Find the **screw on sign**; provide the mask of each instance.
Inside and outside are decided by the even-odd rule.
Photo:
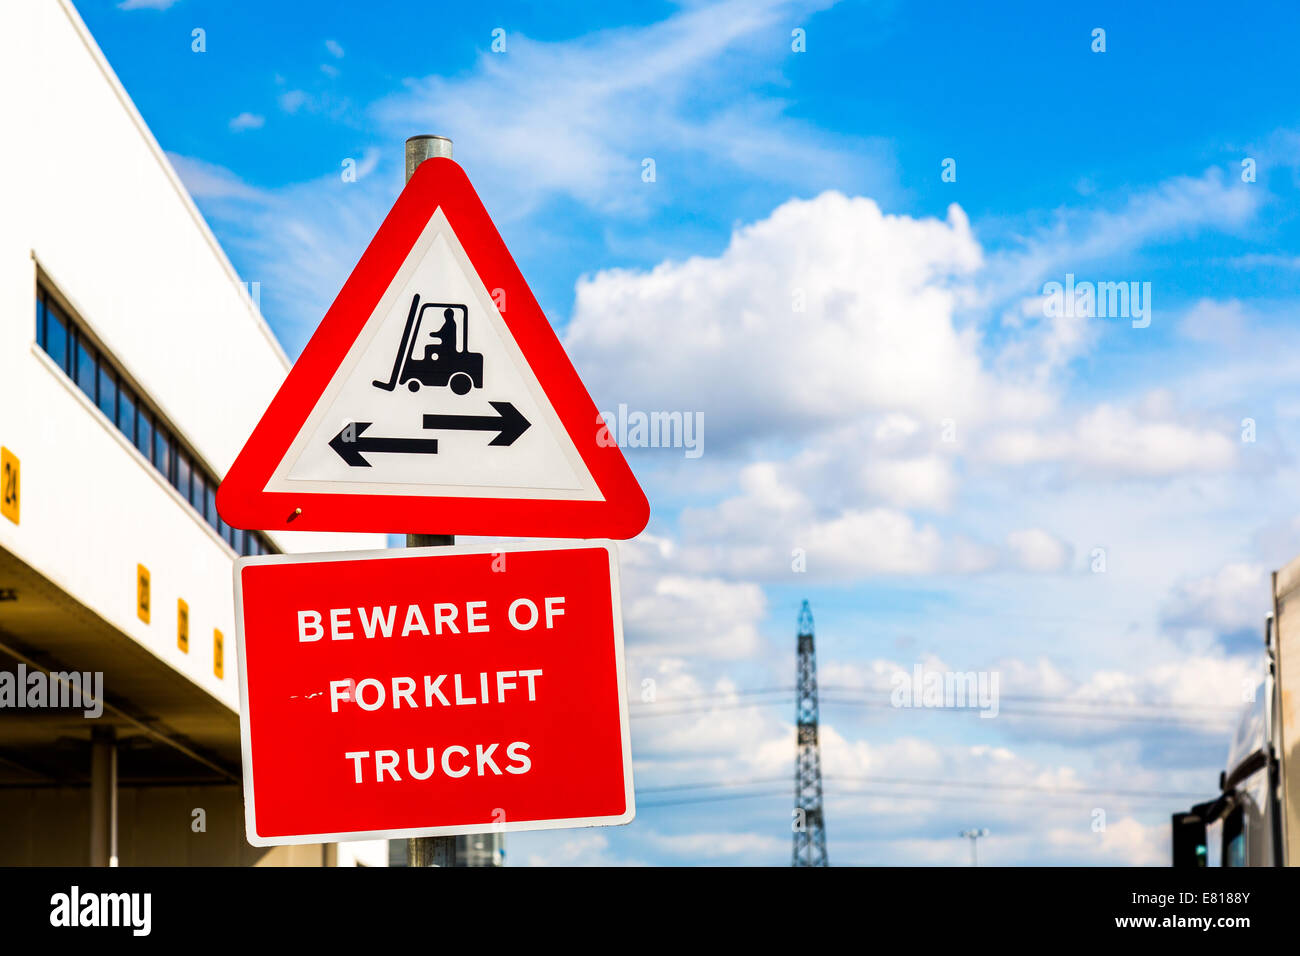
[[[617,567],[612,543],[551,543],[486,550],[460,547],[244,558],[236,566],[236,618],[239,653],[247,838],[254,845],[426,836],[628,823],[634,812]]]

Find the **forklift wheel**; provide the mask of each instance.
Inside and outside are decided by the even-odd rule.
[[[412,379],[407,383],[410,391],[414,393],[419,391],[421,383],[418,379]]]
[[[451,377],[449,384],[452,391],[458,395],[465,395],[471,390],[473,383],[469,375],[459,372]]]

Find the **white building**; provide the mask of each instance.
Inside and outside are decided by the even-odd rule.
[[[105,711],[95,720],[72,708],[19,709],[0,692],[0,864],[105,862],[114,853],[124,865],[158,863],[328,862],[370,852],[361,844],[256,851],[243,841],[237,678],[233,636],[232,563],[238,553],[384,547],[383,535],[247,534],[227,528],[214,513],[213,491],[283,379],[290,364],[219,245],[72,5],[68,0],[11,0],[0,35],[0,130],[0,424],[0,682],[4,673],[103,672]],[[387,859],[383,844],[373,848],[376,864]]]

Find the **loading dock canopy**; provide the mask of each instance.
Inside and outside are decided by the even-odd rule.
[[[84,606],[6,550],[0,549],[0,652],[0,671],[17,676],[22,667],[28,675],[52,672],[102,674],[104,705],[100,717],[86,717],[86,706],[38,707],[0,706],[0,786],[88,786],[91,778],[91,730],[112,728],[118,742],[118,783],[122,786],[158,784],[230,784],[239,780],[239,726],[237,713]]]

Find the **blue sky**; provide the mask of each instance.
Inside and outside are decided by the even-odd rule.
[[[1072,12],[1041,5],[799,3],[475,5],[466,10],[389,0],[353,5],[82,0],[81,13],[245,280],[261,282],[263,311],[291,355],[297,354],[401,187],[401,140],[418,132],[446,134],[600,406],[704,413],[705,455],[687,460],[680,449],[628,450],[655,509],[647,534],[623,548],[633,691],[653,680],[657,703],[636,706],[633,728],[642,813],[629,828],[511,836],[512,863],[786,863],[789,853],[792,699],[742,693],[792,684],[798,602],[810,599],[817,621],[831,861],[838,863],[964,863],[961,827],[990,827],[982,858],[995,863],[1164,863],[1168,814],[1213,791],[1242,686],[1259,667],[1267,572],[1300,552],[1300,509],[1292,503],[1300,422],[1300,356],[1292,332],[1300,290],[1299,119],[1291,47],[1300,15],[1294,4],[1256,4],[1246,16],[1201,3],[1154,11],[1107,3]],[[998,674],[1000,716],[888,707],[892,675],[924,669]],[[1043,289],[1070,274],[1080,281],[1150,283],[1150,325],[1136,329],[1125,316],[1050,316]],[[792,51],[792,30],[806,31],[806,51]]]

